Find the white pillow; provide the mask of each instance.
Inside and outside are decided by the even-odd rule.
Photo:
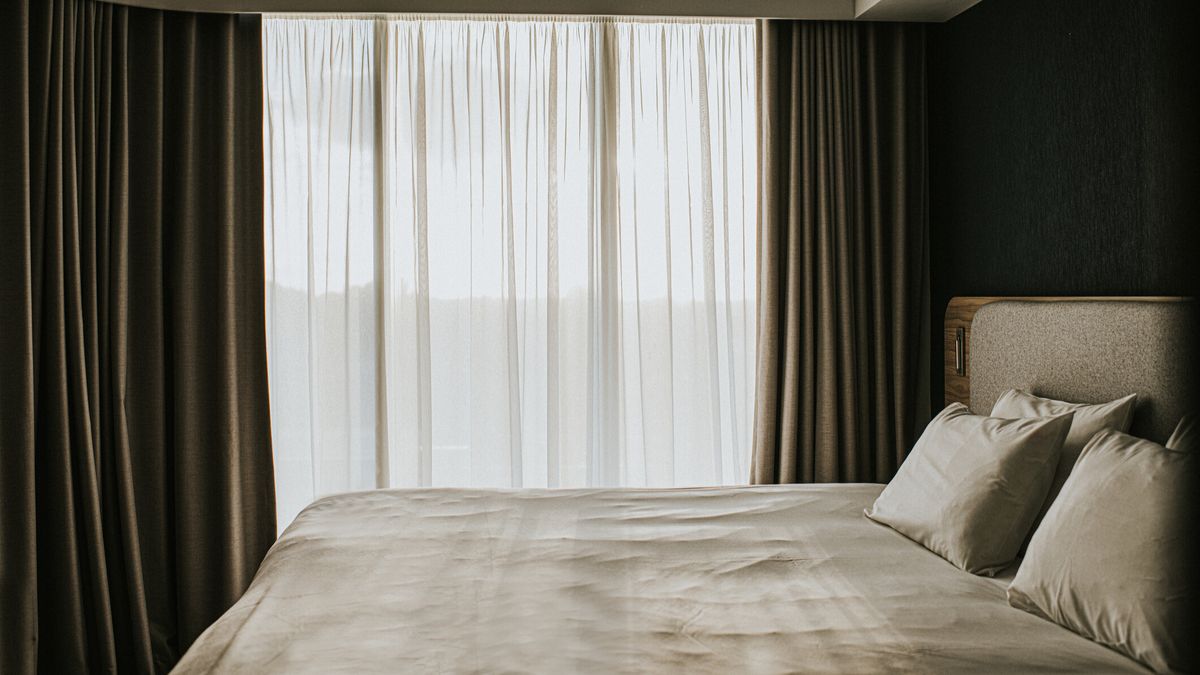
[[[1107,428],[1123,432],[1128,431],[1136,407],[1137,395],[1133,394],[1105,403],[1097,404],[1083,404],[1066,402],[1037,396],[1020,390],[1007,390],[994,404],[991,416],[1005,418],[1042,417],[1074,413],[1072,424],[1063,446],[1050,488],[1034,522],[1033,529],[1038,525],[1057,496],[1083,448],[1096,433]]]
[[[1187,415],[1182,418],[1166,444],[1167,448],[1175,450],[1191,451],[1196,447],[1198,434],[1200,434],[1200,428],[1197,428],[1197,417],[1194,415]]]
[[[1195,526],[1187,509],[1200,476],[1200,454],[1170,450],[1157,444],[1114,431],[1101,431],[1087,444],[1060,495],[1033,536],[1026,555],[1008,591],[1009,603],[1117,650],[1157,670],[1189,671],[1200,667],[1200,628],[1197,624],[1197,604],[1200,600],[1200,577],[1196,576]]]
[[[866,514],[869,518],[889,526],[966,571],[991,576],[1013,562],[1046,495],[1061,448],[1071,424],[1071,413],[1059,417],[1007,419],[972,415],[964,404],[951,404],[931,421],[899,470]]]

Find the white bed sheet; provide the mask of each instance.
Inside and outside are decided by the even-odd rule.
[[[306,509],[275,543],[246,594],[196,641],[174,672],[518,672],[857,673],[1146,672],[1132,660],[1005,603],[1003,583],[962,572],[904,537],[861,515],[884,486],[862,484],[681,489],[523,490],[383,490],[326,497]]]

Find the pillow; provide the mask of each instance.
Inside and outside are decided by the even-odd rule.
[[[1129,431],[1138,395],[1133,394],[1102,404],[1078,404],[1040,397],[1023,391],[1009,389],[996,402],[990,414],[994,417],[1010,418],[1051,416],[1074,412],[1074,418],[1063,446],[1049,491],[1033,523],[1034,530],[1057,496],[1083,448],[1096,433],[1107,428],[1123,432]]]
[[[1196,425],[1197,417],[1194,415],[1188,415],[1182,418],[1166,444],[1167,448],[1175,450],[1184,450],[1189,451],[1196,447],[1197,437],[1200,432]]]
[[[1032,538],[1028,551],[1007,593],[1010,605],[1040,616],[1123,653],[1158,671],[1200,669],[1200,631],[1194,610],[1200,585],[1193,569],[1197,556],[1191,538],[1195,536],[1185,508],[1200,471],[1200,454],[1175,451],[1113,430],[1098,433],[1087,445],[1059,497]]]
[[[1013,562],[1047,492],[1062,445],[1071,425],[1071,414],[1045,418],[1002,419],[972,415],[964,404],[951,404],[931,421],[897,473],[866,514],[871,519],[889,526],[966,571],[991,576]]]

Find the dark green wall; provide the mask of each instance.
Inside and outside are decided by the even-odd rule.
[[[931,234],[934,410],[942,406],[940,329],[947,301],[955,295],[1194,294],[1197,258],[1190,255],[1193,231],[1200,226],[1200,182],[1196,179],[1198,46],[1200,40],[1194,0],[986,0],[947,23],[930,27],[928,44]]]

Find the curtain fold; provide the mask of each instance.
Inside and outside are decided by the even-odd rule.
[[[268,139],[268,331],[281,524],[320,494],[392,486],[541,487],[740,484],[748,475],[753,364],[755,175],[753,26],[749,22],[485,17],[454,18],[310,19],[278,17],[264,22]]]
[[[919,24],[765,21],[758,24],[760,182],[758,279],[757,370],[752,476],[753,483],[888,481],[928,417],[929,331],[924,32]]]
[[[128,9],[90,0],[18,0],[4,3],[0,175],[0,388],[0,500],[0,591],[0,672],[166,672],[196,636],[240,595],[275,536],[274,491],[268,408],[263,300],[261,51],[258,19]]]

